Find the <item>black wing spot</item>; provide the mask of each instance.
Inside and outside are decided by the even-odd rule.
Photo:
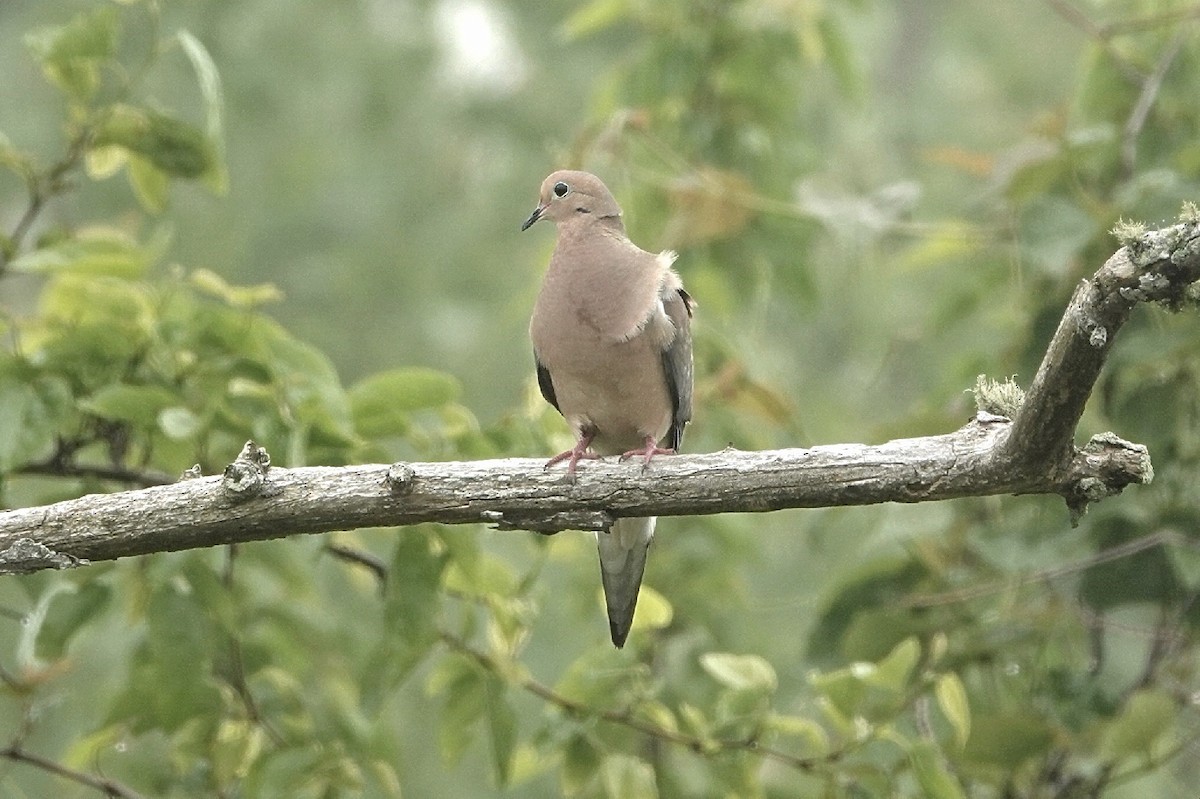
[[[545,400],[561,413],[549,371],[535,356],[536,373],[540,391]]]
[[[677,382],[673,360],[676,355],[669,350],[663,352],[662,359],[665,373],[667,377],[667,386],[673,412],[672,421],[667,434],[667,447],[679,453],[685,427],[689,420],[682,418],[679,412],[681,406],[680,387]]]
[[[687,313],[689,318],[693,316],[695,301],[687,291],[680,287],[677,291],[684,304]]]

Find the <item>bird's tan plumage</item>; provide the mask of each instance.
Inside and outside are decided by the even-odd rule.
[[[553,460],[567,459],[570,474],[588,446],[596,455],[641,454],[647,464],[654,454],[677,447],[691,412],[692,365],[690,331],[691,302],[673,268],[674,253],[651,254],[637,247],[626,236],[617,203],[599,178],[584,172],[562,171],[551,174],[542,185],[539,204],[524,227],[546,217],[555,221],[558,230],[555,248],[533,311],[530,327],[540,384],[545,398],[559,409],[579,441],[575,449]],[[630,625],[654,524],[654,519],[621,519],[609,534],[600,534],[599,546],[613,642],[622,647]]]

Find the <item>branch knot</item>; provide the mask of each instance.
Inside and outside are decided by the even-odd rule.
[[[270,457],[266,449],[249,440],[247,441],[237,459],[226,467],[222,479],[222,488],[239,501],[249,499],[265,493],[267,474],[270,468]]]
[[[30,538],[19,538],[0,553],[0,573],[22,573],[31,572],[47,568],[62,569],[72,568],[89,564],[89,560],[53,550],[41,543]]]

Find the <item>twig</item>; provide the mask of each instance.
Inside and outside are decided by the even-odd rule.
[[[834,763],[844,758],[852,750],[847,748],[816,757],[802,757],[760,743],[756,738],[736,739],[704,738],[664,728],[636,717],[633,710],[598,709],[566,697],[531,677],[519,677],[517,685],[527,692],[557,707],[572,716],[594,718],[625,727],[654,739],[677,745],[699,754],[749,752],[801,771],[809,772],[821,766]],[[463,639],[447,632],[441,632],[440,638],[449,648],[472,659],[489,672],[502,675],[506,672],[494,658],[469,646]]]
[[[1124,57],[1113,45],[1110,40],[1111,32],[1104,26],[1096,23],[1068,0],[1044,0],[1048,5],[1064,20],[1081,31],[1097,44],[1113,62],[1126,81],[1135,85],[1141,85],[1145,78],[1141,71]]]
[[[1158,61],[1153,71],[1145,80],[1136,102],[1124,126],[1121,152],[1122,170],[1126,178],[1132,177],[1136,164],[1138,138],[1144,126],[1167,73],[1181,50],[1183,44],[1190,32],[1181,30],[1174,36]]]
[[[1153,533],[1100,551],[1093,555],[1073,562],[1040,570],[1013,578],[997,580],[980,585],[933,594],[916,595],[902,600],[901,605],[910,608],[925,608],[958,603],[1032,584],[1046,582],[1065,576],[1081,572],[1098,565],[1123,558],[1162,545],[1168,545],[1179,541],[1180,537],[1171,533]]]
[[[1098,28],[1101,36],[1108,38],[1121,34],[1145,30],[1163,26],[1173,25],[1183,22],[1200,18],[1200,5],[1169,10],[1158,13],[1127,17],[1100,24]]]
[[[55,164],[43,175],[32,172],[25,176],[30,197],[28,205],[9,236],[10,252],[6,252],[0,248],[0,278],[3,276],[11,262],[10,253],[13,257],[18,253],[24,239],[48,201],[63,191],[67,174],[78,166],[86,152],[92,136],[91,128],[85,128],[77,133],[72,139],[63,158]]]
[[[285,744],[283,737],[263,714],[250,688],[246,677],[244,657],[240,640],[234,630],[228,633],[229,652],[231,667],[230,682],[242,703],[248,719],[262,729],[270,740],[279,748]],[[221,578],[226,591],[232,590],[238,549],[236,543],[227,546],[225,568]]]
[[[142,794],[117,781],[97,776],[69,768],[57,762],[27,751],[17,743],[0,750],[0,756],[14,761],[30,764],[45,771],[102,792],[105,796],[117,799],[142,799]]]
[[[17,474],[77,478],[91,478],[145,487],[167,485],[175,482],[175,478],[165,473],[147,469],[132,469],[123,467],[82,464],[54,459],[22,465],[13,471]]]
[[[343,561],[365,568],[373,574],[379,585],[380,590],[384,589],[387,583],[388,575],[388,567],[381,559],[366,551],[334,542],[326,542],[323,548],[326,552]]]

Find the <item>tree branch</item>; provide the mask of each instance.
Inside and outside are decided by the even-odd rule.
[[[67,460],[51,459],[44,461],[29,463],[15,469],[16,474],[76,478],[88,478],[142,486],[164,485],[173,482],[173,478],[168,474],[150,470],[131,469],[117,466],[105,466],[73,463]]]
[[[105,796],[120,799],[141,799],[141,794],[119,782],[72,769],[52,760],[28,751],[14,743],[0,750],[0,756],[13,761],[26,763],[61,777],[102,792]]]
[[[251,442],[222,475],[114,494],[92,495],[47,506],[0,512],[0,573],[64,567],[134,555],[364,527],[408,525],[425,522],[478,523],[550,533],[566,529],[606,530],[617,517],[691,515],[898,502],[908,503],[1003,494],[1056,494],[1064,498],[1076,519],[1089,504],[1153,477],[1147,449],[1104,432],[1079,449],[1072,444],[1076,427],[1116,334],[1137,302],[1157,302],[1176,309],[1189,299],[1188,289],[1200,276],[1200,211],[1188,205],[1182,223],[1150,232],[1125,224],[1117,231],[1124,244],[1092,278],[1080,282],[1032,385],[1012,419],[982,410],[957,432],[875,445],[843,444],[759,452],[734,450],[658,459],[649,470],[610,459],[590,462],[576,483],[568,483],[560,471],[543,471],[541,460],[528,459],[273,469],[266,451]]]
[[[1124,224],[1115,231],[1125,244],[1090,278],[1080,282],[1060,322],[1001,452],[1016,466],[1032,473],[1070,461],[1072,439],[1095,382],[1119,331],[1137,302],[1156,302],[1176,309],[1183,304],[1188,287],[1200,278],[1200,214],[1194,206],[1187,207],[1183,223],[1147,233],[1139,225]]]
[[[550,533],[566,529],[603,530],[621,516],[688,515],[931,500],[1010,493],[1055,493],[1072,497],[1082,494],[1091,480],[1103,495],[1149,478],[1150,468],[1145,449],[1112,437],[1093,444],[1054,475],[1030,476],[1005,468],[994,455],[1011,423],[1005,418],[981,414],[964,428],[948,435],[894,441],[879,446],[845,445],[758,452],[725,451],[660,459],[646,472],[639,465],[608,460],[592,462],[572,486],[559,471],[543,471],[543,460],[531,459],[255,470],[236,460],[225,476],[191,479],[175,484],[113,494],[91,495],[43,507],[0,513],[0,572],[17,572],[148,553],[364,527],[441,523],[485,523]]]
[[[1098,47],[1103,50],[1126,81],[1133,85],[1141,85],[1145,78],[1141,71],[1120,52],[1110,40],[1115,30],[1093,22],[1090,17],[1069,0],[1045,0],[1046,4],[1069,24],[1075,27],[1095,42]]]
[[[24,173],[29,195],[28,205],[9,236],[9,252],[0,247],[0,277],[4,276],[12,260],[16,258],[25,238],[48,201],[64,191],[68,184],[67,176],[80,164],[92,139],[92,130],[86,127],[72,138],[62,159],[49,168],[43,175],[30,169]]]

